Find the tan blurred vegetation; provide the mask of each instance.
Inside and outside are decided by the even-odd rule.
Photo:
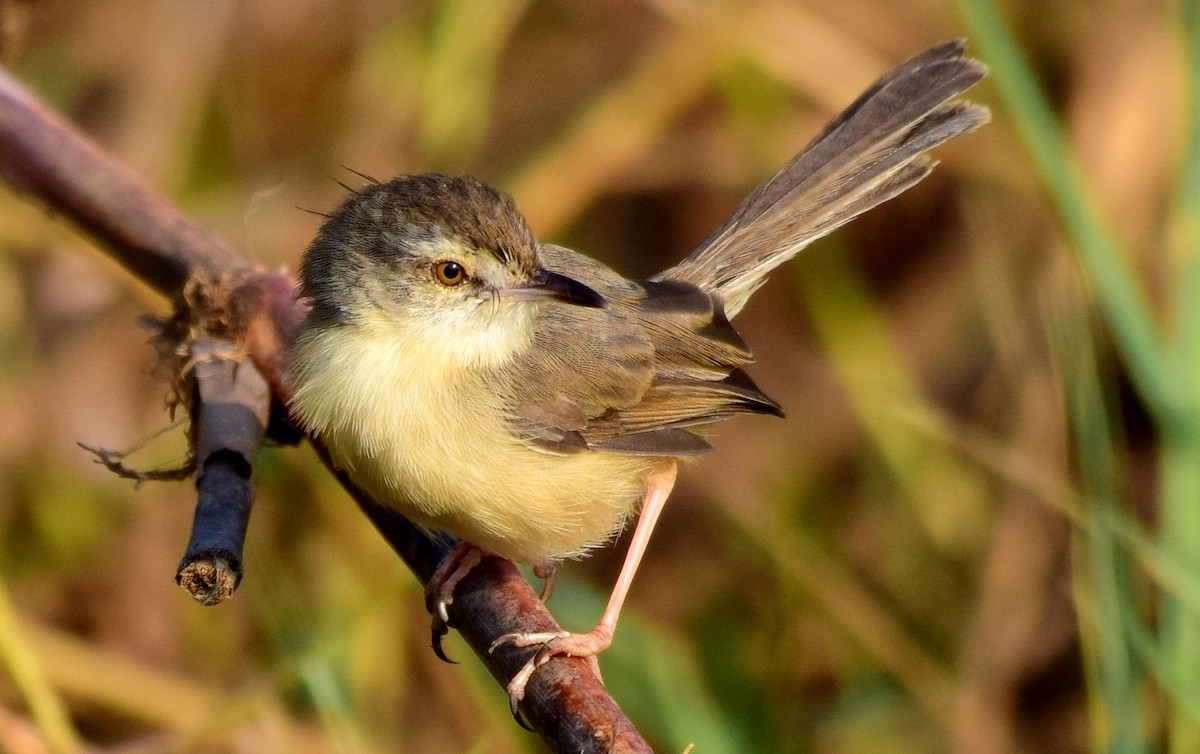
[[[1088,304],[1055,214],[1003,108],[990,126],[938,151],[943,163],[929,180],[783,267],[738,320],[759,358],[752,375],[785,408],[789,419],[739,418],[718,430],[719,452],[688,470],[663,517],[613,649],[601,659],[608,687],[661,750],[875,752],[1087,750],[1090,742],[1069,540],[1076,506],[1064,405],[1046,322]],[[435,170],[471,173],[512,193],[540,236],[588,252],[630,275],[647,275],[682,257],[881,71],[933,43],[966,33],[954,5],[946,0],[497,2],[0,0],[0,60],[94,138],[258,261],[294,268],[319,219],[359,177]],[[125,450],[169,424],[139,316],[166,306],[71,230],[5,188],[0,190],[0,656],[21,657],[21,666],[0,664],[0,749],[22,754],[73,744],[46,724],[63,707],[88,750],[123,752],[537,751],[541,744],[509,721],[501,693],[459,642],[448,646],[459,667],[434,660],[418,585],[305,448],[263,451],[242,587],[230,603],[203,609],[171,582],[192,516],[189,484],[147,484],[139,490],[101,470],[76,442]],[[1182,128],[1182,57],[1176,8],[1162,2],[1013,1],[1003,11],[1051,95],[1102,210],[1158,309],[1170,286],[1162,221]],[[551,607],[568,628],[591,625],[623,555],[622,543],[566,569]],[[1153,432],[1130,393],[1113,378],[1125,412],[1129,506],[1153,519]],[[179,428],[132,457],[143,466],[170,465],[186,452]],[[972,98],[996,106],[986,82]]]

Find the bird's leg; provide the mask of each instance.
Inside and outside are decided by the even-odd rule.
[[[541,646],[510,682],[507,688],[513,713],[517,716],[517,705],[523,698],[526,686],[534,671],[555,656],[587,657],[598,674],[597,655],[610,646],[619,614],[662,508],[673,487],[678,463],[672,459],[652,471],[646,478],[647,487],[639,519],[634,530],[625,560],[606,608],[599,622],[589,631],[581,633],[562,632],[514,633],[503,635],[493,642],[489,651],[494,651],[499,645],[510,644],[519,647]]]
[[[548,600],[553,592],[556,581],[557,565],[552,561],[545,561],[534,565],[533,572],[536,577],[543,580],[543,587],[540,593],[540,599],[544,603]]]
[[[460,582],[479,564],[486,553],[478,547],[467,542],[459,542],[442,561],[426,585],[426,605],[432,616],[431,634],[434,652],[442,661],[453,662],[445,655],[441,645],[443,637],[447,636],[449,619],[448,606],[454,602],[454,592]]]

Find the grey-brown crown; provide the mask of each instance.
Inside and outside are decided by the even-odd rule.
[[[445,239],[492,256],[513,269],[533,273],[541,268],[536,239],[511,198],[475,179],[433,173],[400,176],[381,183],[371,183],[350,196],[321,227],[301,265],[301,292],[329,316],[335,316],[358,273],[368,268],[388,265],[418,245]]]

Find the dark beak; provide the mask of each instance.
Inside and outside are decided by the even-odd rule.
[[[595,308],[607,308],[608,304],[603,296],[590,287],[572,278],[553,272],[543,270],[527,283],[521,285],[503,289],[499,292],[502,297],[530,300],[555,300],[574,305]]]

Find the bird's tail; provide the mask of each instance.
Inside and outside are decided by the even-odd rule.
[[[988,109],[953,99],[986,76],[986,66],[963,56],[964,41],[958,40],[933,47],[886,73],[822,131],[804,150],[745,199],[732,218],[681,263],[655,277],[687,281],[723,297],[727,316],[735,315],[772,270],[812,242],[866,211],[908,189],[927,175],[935,164],[925,153],[935,146],[984,124],[989,118]]]

